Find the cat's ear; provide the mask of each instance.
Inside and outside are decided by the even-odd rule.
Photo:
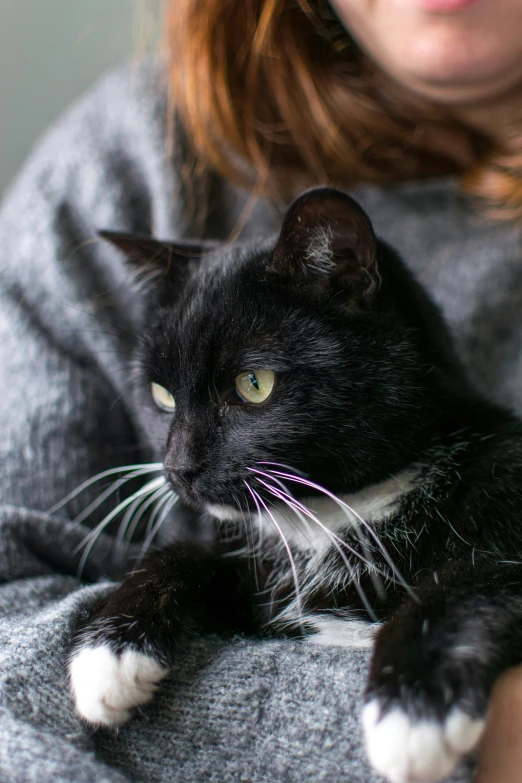
[[[137,279],[145,283],[160,284],[173,276],[178,280],[184,276],[188,270],[189,262],[197,262],[215,249],[216,245],[212,243],[190,241],[170,242],[157,240],[149,236],[102,230],[97,233],[101,238],[113,244],[124,253],[135,271]]]
[[[369,218],[355,200],[343,192],[330,188],[316,188],[301,195],[291,204],[285,216],[277,243],[268,264],[269,271],[284,275],[324,290],[333,290],[350,309],[359,309],[368,305],[380,286],[380,278],[377,265],[376,238]]]

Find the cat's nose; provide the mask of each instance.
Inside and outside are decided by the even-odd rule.
[[[171,432],[169,438],[167,455],[165,461],[165,466],[169,471],[172,483],[178,486],[180,490],[192,490],[196,478],[202,471],[201,456],[193,426],[192,428],[186,421],[183,427]]]
[[[189,489],[191,489],[195,478],[197,475],[198,471],[190,466],[182,466],[175,468],[171,468],[171,471],[175,478]]]
[[[193,487],[194,481],[201,471],[199,466],[190,461],[185,462],[177,461],[168,461],[165,464],[169,472],[172,483],[180,488],[183,487],[190,491]]]

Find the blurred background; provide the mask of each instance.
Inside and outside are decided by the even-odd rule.
[[[37,139],[61,112],[96,80],[102,73],[128,57],[147,53],[157,46],[161,15],[161,0],[0,0],[0,198]]]

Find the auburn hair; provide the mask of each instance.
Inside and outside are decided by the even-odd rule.
[[[285,202],[300,188],[317,184],[329,184],[346,187],[362,182],[382,184],[453,174],[459,175],[465,191],[486,199],[508,217],[522,217],[522,152],[497,149],[492,141],[453,117],[450,110],[417,97],[386,76],[362,53],[324,0],[172,0],[168,6],[167,31],[172,99],[194,154],[194,173],[214,168],[231,181]]]

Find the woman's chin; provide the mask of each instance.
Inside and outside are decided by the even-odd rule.
[[[516,0],[372,0],[334,0],[333,4],[342,20],[361,46],[380,68],[402,85],[423,97],[447,104],[475,103],[497,99],[522,82],[522,38],[519,32],[522,27],[522,4]]]
[[[522,44],[515,56],[501,47],[498,41],[469,35],[425,35],[404,42],[403,47],[396,41],[387,56],[379,58],[378,64],[399,83],[424,98],[449,105],[476,104],[488,101],[495,101],[522,84]]]

